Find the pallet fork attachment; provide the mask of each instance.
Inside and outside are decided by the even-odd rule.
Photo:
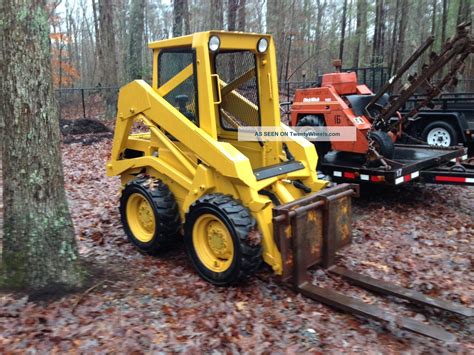
[[[373,319],[377,321],[396,324],[402,329],[443,341],[455,341],[454,335],[442,329],[408,318],[393,315],[377,307],[351,297],[346,296],[334,290],[317,286],[312,284],[309,269],[316,265],[320,265],[331,273],[340,276],[352,283],[366,289],[406,300],[415,303],[436,308],[463,316],[472,317],[472,309],[430,297],[414,291],[365,276],[335,265],[336,251],[351,242],[351,221],[350,217],[351,197],[358,195],[358,185],[350,184],[342,184],[282,206],[278,206],[273,209],[273,221],[276,240],[282,255],[283,265],[283,271],[282,280],[297,292],[305,296],[340,310]]]

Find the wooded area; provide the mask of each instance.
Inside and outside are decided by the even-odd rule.
[[[231,137],[247,120],[255,125],[281,127],[274,54],[267,37],[233,33],[219,36],[236,39],[234,47],[221,45],[218,36],[193,36],[194,51],[177,39],[154,63],[147,42],[213,29],[273,33],[277,49],[279,82],[313,80],[331,68],[331,60],[340,57],[345,67],[374,67],[393,73],[426,37],[435,35],[434,51],[454,32],[457,24],[471,20],[471,0],[57,0],[2,0],[0,8],[0,353],[213,353],[287,354],[364,352],[377,353],[472,352],[472,254],[474,239],[474,152],[454,142],[443,148],[399,140],[403,133],[368,121],[370,103],[357,117],[350,96],[376,101],[373,94],[340,94],[337,100],[315,98],[324,114],[300,116],[324,125],[325,115],[352,112],[356,125],[372,123],[367,142],[367,154],[338,148],[330,140],[328,150],[351,159],[351,171],[337,165],[333,175],[320,169],[324,155],[300,137],[277,146],[261,139],[248,145]],[[82,119],[59,112],[57,98],[63,92],[82,93]],[[397,160],[380,155],[371,136],[384,133],[390,144],[410,153]],[[86,114],[85,89],[109,110],[99,121]],[[117,88],[138,77],[150,81],[153,65],[158,65],[164,85],[135,82],[122,91],[117,104]],[[473,80],[474,62],[471,56],[461,74],[465,81]],[[443,180],[433,183],[419,178],[441,167],[450,169],[436,172]],[[472,38],[461,42],[464,58],[472,51]],[[78,102],[71,100],[64,107],[70,114]],[[196,80],[211,73],[218,81]],[[184,88],[190,90],[194,97],[173,90]],[[204,75],[198,71],[199,63],[207,65]],[[474,140],[470,125],[463,132]],[[369,148],[379,156],[370,161]],[[341,80],[353,74],[335,73]],[[345,99],[344,110],[334,106]],[[98,109],[88,102],[88,113]],[[351,179],[342,185],[336,177]],[[212,50],[212,39],[220,44]],[[356,170],[359,159],[364,170]]]
[[[56,88],[73,87],[115,87],[136,78],[151,79],[151,53],[147,46],[148,42],[200,31],[216,29],[272,33],[277,47],[280,81],[309,79],[314,81],[319,75],[332,69],[330,60],[341,57],[345,68],[358,67],[383,66],[393,73],[414,50],[431,34],[437,37],[432,49],[439,51],[441,43],[454,33],[457,24],[472,19],[471,0],[270,0],[175,0],[171,1],[149,0],[128,1],[92,0],[68,0],[52,9],[53,68]],[[462,76],[464,80],[471,79],[474,70],[472,57],[467,63]]]

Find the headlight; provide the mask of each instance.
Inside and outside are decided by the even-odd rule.
[[[219,49],[220,45],[220,41],[219,37],[214,35],[215,36],[211,36],[209,40],[209,49],[211,52],[215,52]]]
[[[268,40],[266,38],[262,38],[258,41],[257,46],[257,51],[260,53],[265,53],[268,48]]]

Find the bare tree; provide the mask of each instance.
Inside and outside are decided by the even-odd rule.
[[[401,0],[400,7],[400,17],[398,26],[399,30],[397,43],[395,47],[395,51],[394,68],[393,70],[394,72],[399,69],[402,63],[404,54],[405,41],[405,37],[407,25],[408,13],[409,10],[407,4],[409,0]]]
[[[471,0],[460,0],[459,5],[457,20],[457,24],[470,21],[471,17]]]
[[[188,0],[173,0],[173,37],[181,36],[190,32],[190,22],[188,4]]]
[[[144,16],[145,0],[134,0],[131,6],[130,21],[128,61],[127,60],[128,68],[128,76],[129,80],[140,79],[143,77],[143,59],[142,55],[143,49],[144,21]]]
[[[392,48],[396,48],[397,42],[398,28],[399,22],[400,4],[401,0],[396,0],[396,4],[394,16],[394,21],[392,31],[392,35],[391,42]],[[394,71],[395,50],[390,51],[389,62],[389,72],[392,74]]]
[[[448,9],[448,5],[447,0],[443,0],[442,5],[442,16],[441,35],[441,43],[444,43],[446,39],[446,31],[447,21]]]
[[[209,14],[210,12],[211,25],[211,29],[216,29],[220,30],[224,29],[224,23],[223,4],[223,0],[211,0],[210,3],[210,9]]]
[[[343,60],[344,48],[344,44],[346,27],[347,9],[347,0],[344,0],[343,7],[342,17],[341,22],[341,35],[340,40],[339,55],[339,59]]]
[[[374,30],[373,42],[372,63],[374,65],[380,63],[380,58],[383,53],[384,24],[384,0],[376,0],[376,6],[375,4],[376,12]]]
[[[82,285],[84,276],[80,266],[74,233],[65,195],[59,139],[58,111],[54,100],[51,71],[48,14],[45,0],[31,2],[4,0],[0,6],[0,34],[2,46],[0,65],[1,80],[0,101],[0,116],[5,120],[2,140],[4,224],[2,270],[4,283],[11,287],[26,289],[38,289],[61,285],[66,288]]]
[[[118,66],[116,48],[116,44],[114,26],[114,9],[112,0],[99,0],[99,38],[99,50],[98,57],[100,69],[100,85],[107,88],[103,93],[106,102],[107,110],[106,116],[110,118],[115,115],[116,105],[116,94],[115,89],[118,85]]]
[[[239,3],[238,11],[238,15],[237,30],[240,31],[245,31],[246,29],[246,0],[240,0]]]

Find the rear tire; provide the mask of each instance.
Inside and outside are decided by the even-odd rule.
[[[446,147],[456,145],[458,142],[458,140],[455,128],[450,124],[446,122],[442,121],[436,121],[431,123],[426,126],[422,133],[423,140],[428,143],[426,144]]]
[[[377,152],[384,157],[388,159],[393,159],[395,149],[394,144],[387,132],[381,131],[373,131],[369,133],[369,137],[373,139]]]
[[[120,211],[122,224],[129,241],[142,251],[148,253],[154,253],[176,240],[181,225],[178,207],[174,197],[167,185],[160,180],[146,177],[135,178],[135,179],[128,183],[122,193],[120,201]]]
[[[306,126],[319,127],[325,127],[326,125],[323,116],[319,115],[306,115],[299,119],[297,123],[298,127]],[[318,142],[314,141],[312,142],[315,146],[317,151],[318,157],[318,164],[331,149],[331,142]]]
[[[203,279],[215,285],[222,286],[232,284],[240,281],[255,273],[260,266],[262,249],[258,232],[256,226],[256,222],[247,208],[230,196],[221,194],[209,194],[200,198],[191,205],[189,211],[186,215],[184,240],[187,251],[193,265]]]

